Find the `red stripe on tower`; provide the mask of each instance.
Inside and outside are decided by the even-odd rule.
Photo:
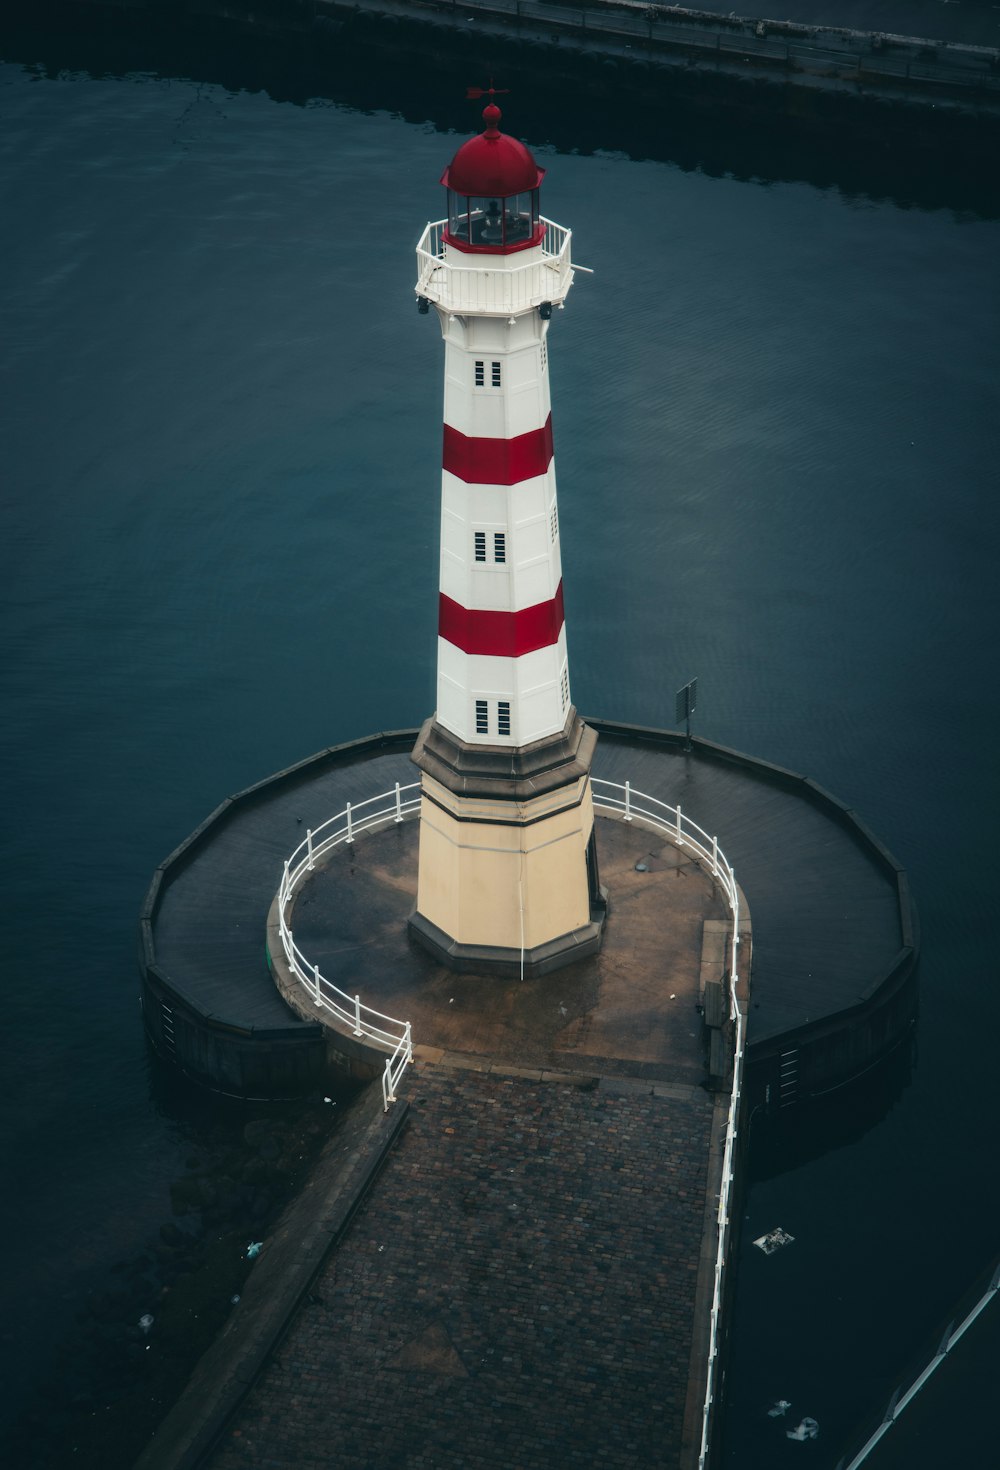
[[[446,424],[444,428],[443,469],[468,483],[502,485],[511,485],[546,473],[553,456],[553,440],[550,414],[541,428],[508,439],[467,436]]]
[[[466,609],[441,592],[439,606],[439,635],[467,654],[513,658],[556,644],[564,622],[563,590],[561,580],[556,593],[551,600],[514,612],[504,612]]]

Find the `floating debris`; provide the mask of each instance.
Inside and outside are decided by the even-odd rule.
[[[261,1250],[263,1242],[258,1241],[249,1243],[246,1249],[246,1259],[255,1259],[259,1254]]]
[[[230,1304],[234,1305],[238,1304],[241,1298],[239,1294],[233,1294],[230,1299]]]
[[[334,1099],[329,1096],[324,1096],[323,1101],[324,1103],[335,1107],[337,1105]]]
[[[145,1335],[148,1335],[155,1319],[152,1314],[146,1313],[139,1318],[138,1326]]]
[[[784,1416],[791,1405],[791,1401],[781,1399],[776,1402],[772,1408],[767,1411],[769,1417],[775,1418]]]
[[[768,1255],[781,1248],[793,1242],[795,1238],[778,1226],[774,1230],[755,1239],[752,1243],[763,1252]]]
[[[793,1430],[786,1431],[786,1438],[801,1442],[818,1438],[819,1428],[817,1421],[810,1417],[804,1417],[798,1426]]]

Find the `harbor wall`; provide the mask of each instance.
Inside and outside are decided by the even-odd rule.
[[[878,117],[883,128],[916,110],[1000,118],[1000,52],[997,48],[890,33],[801,24],[788,20],[621,0],[464,0],[365,0],[357,5],[344,0],[41,0],[40,10],[87,17],[113,28],[161,22],[175,28],[223,25],[250,31],[308,37],[310,45],[358,45],[367,51],[440,57],[443,46],[475,68],[486,49],[494,66],[520,76],[531,62],[543,64],[553,77],[587,59],[597,67],[591,86],[606,82],[654,92],[668,86],[671,94],[703,105],[721,97],[737,107],[844,121]]]

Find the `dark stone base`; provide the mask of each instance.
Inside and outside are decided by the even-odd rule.
[[[519,949],[460,944],[416,911],[408,919],[408,928],[411,938],[437,961],[456,973],[472,973],[505,978],[537,978],[599,953],[608,906],[607,890],[602,889],[600,901],[591,907],[591,921],[585,926],[521,953]]]
[[[466,743],[431,718],[423,724],[411,756],[416,766],[448,790],[460,796],[525,802],[564,786],[573,785],[589,773],[598,737],[571,705],[563,731],[525,746],[515,747]]]

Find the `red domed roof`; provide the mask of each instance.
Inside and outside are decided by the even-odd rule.
[[[483,111],[486,130],[462,145],[441,178],[441,183],[460,194],[468,196],[495,196],[501,198],[538,188],[545,171],[538,168],[529,150],[517,140],[500,132],[497,125],[501,117],[500,109],[491,103]]]

